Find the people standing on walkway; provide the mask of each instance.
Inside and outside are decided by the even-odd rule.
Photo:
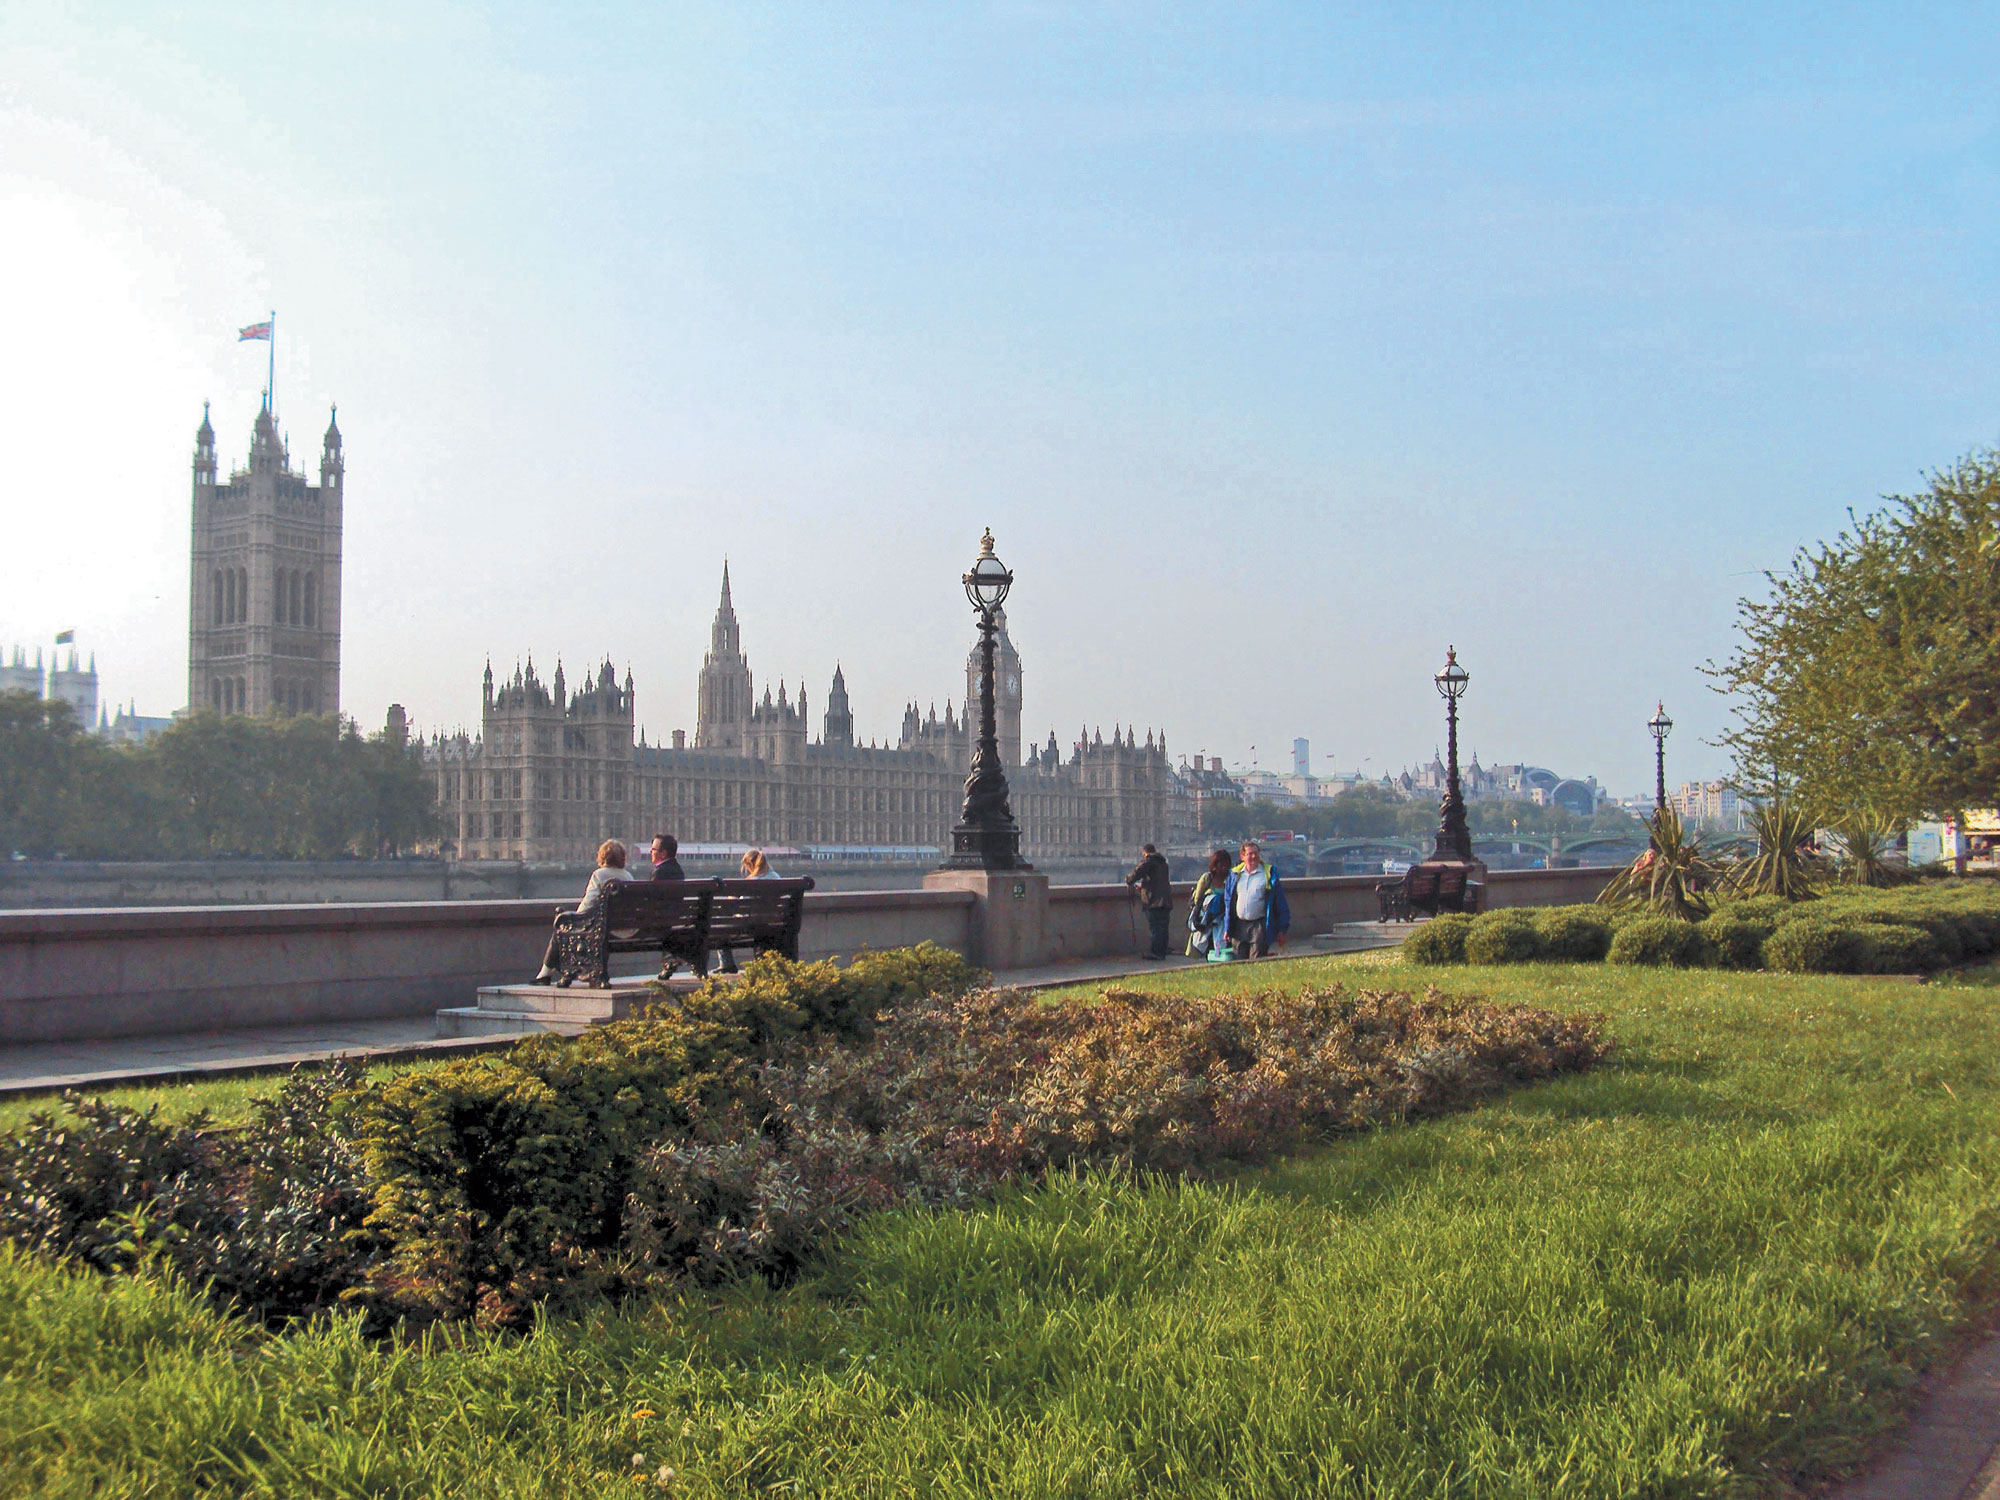
[[[1136,892],[1149,924],[1149,948],[1144,956],[1151,961],[1166,958],[1172,900],[1169,863],[1152,843],[1142,845],[1140,863],[1125,877],[1125,883]]]
[[[1225,947],[1228,941],[1228,910],[1224,890],[1232,867],[1230,855],[1225,848],[1212,851],[1207,867],[1197,882],[1191,901],[1187,922],[1189,933],[1186,951],[1190,957],[1205,957]]]
[[[588,882],[583,898],[575,910],[578,915],[585,915],[597,910],[603,903],[609,886],[632,880],[632,876],[626,868],[627,848],[621,841],[607,839],[597,850],[597,865]],[[557,941],[553,933],[541,969],[531,982],[539,984],[556,980]]]
[[[650,856],[653,864],[651,879],[655,881],[683,881],[686,877],[677,857],[678,843],[674,835],[660,832],[654,836],[651,842]]]
[[[1276,869],[1262,860],[1260,844],[1248,840],[1240,847],[1241,861],[1230,871],[1224,891],[1229,915],[1229,935],[1239,959],[1266,956],[1274,943],[1282,943],[1290,923],[1289,904]]]

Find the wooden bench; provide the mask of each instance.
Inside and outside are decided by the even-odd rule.
[[[758,954],[774,952],[796,961],[806,893],[816,886],[813,877],[751,880],[717,880],[706,936],[706,950],[693,966],[697,975],[706,975],[708,954],[718,951],[730,952],[733,964],[733,949],[747,948]]]
[[[588,988],[607,988],[609,956],[614,953],[659,952],[666,972],[674,959],[705,964],[711,913],[719,879],[685,881],[629,881],[610,886],[601,905],[591,913],[565,912],[555,917],[554,983],[564,988],[579,983]]]
[[[656,951],[662,955],[664,975],[676,960],[686,962],[697,977],[705,977],[715,951],[742,947],[796,959],[805,893],[816,885],[811,876],[796,879],[750,880],[629,881],[610,886],[603,903],[591,914],[563,913],[556,917],[556,985],[607,988],[610,954]]]
[[[1477,910],[1483,884],[1471,878],[1475,867],[1450,862],[1424,862],[1413,866],[1398,880],[1378,883],[1375,889],[1380,909],[1378,921],[1405,920],[1420,912],[1434,916],[1444,912],[1471,912]]]

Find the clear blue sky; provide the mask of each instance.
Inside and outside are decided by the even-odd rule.
[[[816,714],[839,658],[865,735],[893,736],[904,700],[959,697],[971,621],[956,583],[986,523],[1020,577],[1011,611],[1035,735],[1118,721],[1164,727],[1173,749],[1278,764],[1308,734],[1319,770],[1427,759],[1441,726],[1429,675],[1454,641],[1472,672],[1467,746],[1639,790],[1650,778],[1646,717],[1660,695],[1677,717],[1673,771],[1718,775],[1723,712],[1697,668],[1729,648],[1734,597],[1857,507],[2000,435],[1993,6],[1405,7],[918,6],[0,6],[0,344],[9,541],[0,550],[0,647],[76,627],[115,696],[163,713],[184,702],[188,446],[208,397],[226,457],[246,450],[264,352],[233,329],[278,309],[279,405],[297,455],[310,458],[336,399],[350,459],[344,707],[371,725],[398,699],[425,728],[475,722],[482,663],[629,661],[652,734],[687,725],[724,552],[758,677],[807,681]]]

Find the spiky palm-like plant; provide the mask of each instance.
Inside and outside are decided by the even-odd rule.
[[[1721,879],[1723,869],[1706,855],[1699,835],[1689,837],[1677,810],[1668,807],[1659,809],[1649,821],[1652,845],[1634,864],[1614,878],[1597,899],[1604,905],[1638,905],[1659,913],[1691,921],[1707,913],[1709,904],[1704,893]]]
[[[1736,863],[1729,873],[1730,888],[1745,894],[1771,895],[1793,901],[1813,899],[1816,886],[1829,876],[1828,864],[1811,845],[1818,820],[1808,807],[1794,799],[1774,794],[1754,808],[1750,821],[1759,845],[1759,853]]]
[[[1868,809],[1861,809],[1846,815],[1832,825],[1841,847],[1841,877],[1857,884],[1873,887],[1899,885],[1910,879],[1907,860],[1898,857],[1896,847],[1897,826],[1894,821]]]

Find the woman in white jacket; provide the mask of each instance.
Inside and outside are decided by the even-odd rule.
[[[597,867],[591,875],[583,897],[576,910],[578,914],[588,914],[602,905],[608,886],[633,879],[626,867],[627,849],[619,840],[608,840],[601,844],[597,852]],[[553,981],[556,977],[556,946],[553,935],[541,969],[531,982],[540,984]]]

